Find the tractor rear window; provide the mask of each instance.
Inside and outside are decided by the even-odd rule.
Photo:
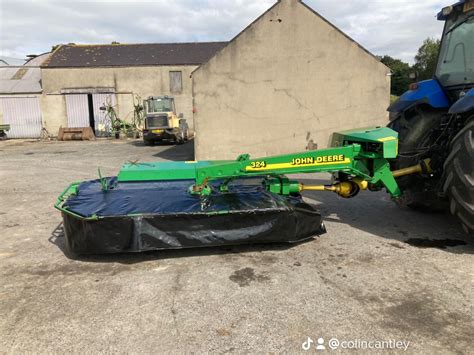
[[[470,17],[468,20],[457,26],[453,26],[452,30],[448,31],[443,40],[441,48],[439,61],[436,76],[443,86],[450,86],[474,83],[474,17]]]

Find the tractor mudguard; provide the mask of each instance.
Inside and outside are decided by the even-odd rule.
[[[460,114],[474,110],[474,89],[472,89],[469,91],[450,108],[449,113],[450,114]]]
[[[416,89],[407,91],[395,102],[389,106],[388,111],[393,114],[401,113],[415,106],[422,104],[426,104],[436,109],[448,108],[450,104],[448,98],[439,84],[436,80],[428,80],[417,83],[418,87]],[[398,115],[391,115],[391,120],[393,120]]]

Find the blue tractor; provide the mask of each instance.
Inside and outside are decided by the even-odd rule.
[[[398,169],[413,165],[425,159],[430,159],[431,171],[419,176],[413,175],[399,179],[399,184],[404,192],[404,204],[414,209],[433,210],[449,209],[459,220],[468,233],[474,234],[474,0],[465,0],[444,8],[438,15],[438,19],[445,22],[436,72],[433,79],[411,84],[410,89],[388,108],[390,115],[389,127],[399,132],[399,157],[391,169]]]

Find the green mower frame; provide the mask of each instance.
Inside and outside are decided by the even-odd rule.
[[[419,165],[395,172],[391,172],[389,160],[397,158],[398,148],[398,133],[386,127],[379,127],[334,133],[330,148],[277,156],[254,159],[250,159],[248,154],[241,155],[234,161],[205,161],[138,163],[128,163],[123,166],[118,176],[118,182],[143,181],[181,180],[195,180],[194,184],[189,188],[190,193],[200,195],[208,195],[212,193],[208,181],[223,180],[219,187],[220,192],[228,192],[228,184],[235,179],[247,177],[264,176],[267,190],[274,193],[284,195],[295,194],[305,190],[333,191],[344,197],[354,197],[361,189],[379,190],[383,188],[394,198],[400,197],[401,193],[395,178],[399,176],[415,173],[429,173],[429,162],[421,162]],[[337,175],[334,185],[324,186],[305,186],[296,181],[289,180],[285,175],[292,174],[310,173],[327,172]]]

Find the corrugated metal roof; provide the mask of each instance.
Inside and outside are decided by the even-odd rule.
[[[42,93],[41,80],[41,70],[39,66],[48,58],[51,53],[45,53],[30,60],[21,66],[0,66],[0,94],[11,94],[34,93]]]
[[[99,45],[63,45],[57,49],[49,59],[43,65],[43,67],[53,68],[58,67],[97,67],[120,66],[138,66],[161,65],[198,65],[206,61],[210,58],[220,49],[225,46],[227,42],[196,42],[192,43],[170,43],[148,44],[121,44]]]
[[[16,58],[3,56],[0,56],[0,66],[13,65],[21,65],[25,64],[25,60],[23,59]]]

